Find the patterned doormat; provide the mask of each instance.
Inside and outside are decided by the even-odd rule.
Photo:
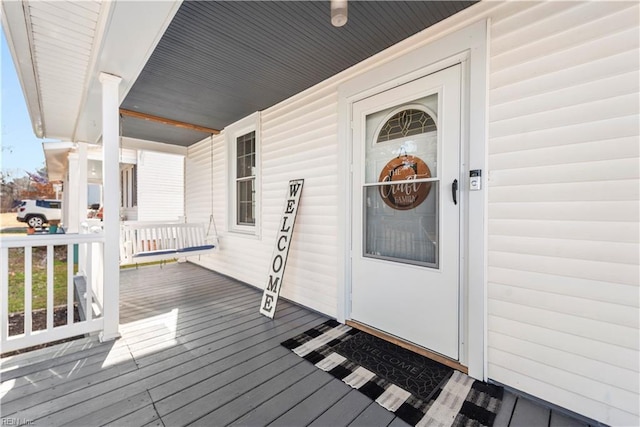
[[[329,319],[322,324],[282,343],[285,347],[364,394],[412,426],[492,426],[500,406],[504,390],[500,387],[484,383],[436,362],[366,333]]]

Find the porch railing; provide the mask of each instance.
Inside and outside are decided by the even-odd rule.
[[[3,236],[0,241],[0,348],[3,353],[89,333],[98,332],[103,329],[102,301],[103,289],[102,282],[103,248],[105,240],[104,233],[89,234],[59,234],[28,236]],[[10,331],[10,321],[22,316],[23,329]],[[83,320],[73,315],[80,304],[81,298],[85,314]],[[76,288],[75,277],[83,277],[85,285],[79,293]],[[57,314],[63,314],[66,307],[66,320]],[[34,300],[39,307],[34,311]],[[13,307],[10,313],[10,302]]]

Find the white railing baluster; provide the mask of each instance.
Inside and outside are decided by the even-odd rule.
[[[168,241],[169,241],[168,236],[168,230],[165,228],[163,228],[162,231],[163,241],[162,248],[163,250],[168,248],[170,247]]]
[[[32,329],[32,254],[32,247],[25,247],[25,257],[24,268],[25,272],[24,285],[24,334],[27,336],[31,335]]]
[[[47,306],[46,310],[47,315],[46,322],[46,328],[49,332],[53,328],[54,310],[54,259],[55,247],[52,245],[47,245],[47,255],[46,259],[47,265],[47,277],[46,275],[47,285],[46,287],[47,291]]]
[[[8,335],[8,327],[9,323],[8,314],[9,278],[9,248],[1,248],[0,253],[0,342],[4,343],[7,339]]]
[[[102,281],[96,281],[93,275],[101,270],[102,253],[94,248],[92,252],[90,245],[103,245],[105,238],[103,234],[90,234],[67,235],[3,236],[0,240],[0,346],[3,352],[7,352],[84,334],[103,331],[104,321],[103,316],[94,316],[92,310],[95,296],[101,294]],[[12,248],[24,248],[24,330],[9,336],[9,277],[10,271],[9,253]],[[89,249],[87,260],[91,259],[92,255],[99,256],[95,263],[87,262],[88,273],[87,278],[88,284],[86,296],[82,296],[82,302],[87,301],[87,315],[85,320],[74,323],[74,244]],[[55,326],[55,247],[64,245],[67,247],[67,325]],[[42,286],[47,293],[43,296],[44,304],[36,306],[33,301],[34,295],[40,304],[39,290],[34,290],[34,268],[40,271],[40,250],[34,254],[34,247],[38,248],[43,247],[47,249],[43,254],[47,264],[42,266],[46,274],[46,286]],[[46,306],[46,329],[34,333],[33,322],[34,318],[33,311],[34,307],[38,309],[42,306]]]
[[[87,247],[87,256],[89,261],[88,266],[89,271],[87,271],[86,278],[85,289],[86,295],[85,295],[87,303],[86,304],[86,313],[85,311],[86,320],[92,320],[91,290],[93,286],[94,277],[93,274],[93,244],[88,242]],[[82,294],[78,297],[81,298]]]
[[[74,322],[74,296],[73,292],[74,282],[74,244],[68,244],[67,247],[67,314],[67,325],[72,325]]]

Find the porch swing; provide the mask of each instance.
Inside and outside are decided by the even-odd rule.
[[[218,235],[213,213],[213,196],[211,202],[211,207],[208,226],[202,223],[156,223],[134,222],[121,225],[120,265],[134,265],[145,263],[178,259],[209,254],[218,249],[219,245]],[[213,133],[211,139],[211,184],[213,189]]]

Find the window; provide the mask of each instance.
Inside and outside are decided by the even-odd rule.
[[[424,111],[416,109],[406,109],[395,114],[383,125],[379,131],[378,137],[376,142],[381,142],[390,141],[394,139],[417,135],[429,132],[436,131],[436,124],[432,116]]]
[[[39,207],[49,209],[61,209],[61,202],[59,201],[45,200],[36,200],[36,206]],[[21,206],[26,205],[26,202],[23,202]]]
[[[120,182],[121,208],[132,208],[137,206],[137,165],[126,164],[128,165],[121,166],[120,177]]]
[[[254,114],[231,125],[225,129],[226,139],[229,149],[229,208],[228,223],[230,231],[248,234],[257,235],[259,231],[260,193],[259,171],[260,163],[260,150],[259,113]]]
[[[237,162],[236,171],[236,225],[255,225],[255,130],[249,133],[241,136],[236,139],[236,158]]]

